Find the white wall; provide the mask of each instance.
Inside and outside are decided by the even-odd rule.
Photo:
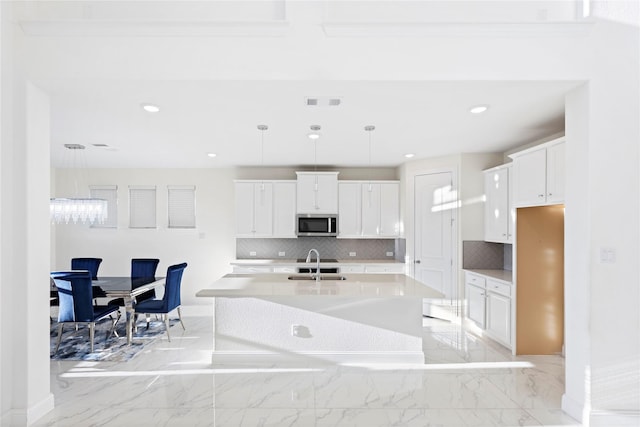
[[[640,255],[640,209],[639,205],[640,183],[639,169],[640,161],[640,89],[638,85],[640,41],[638,27],[599,22],[595,27],[590,41],[593,53],[592,75],[588,84],[576,90],[567,97],[567,154],[566,249],[565,292],[567,325],[566,350],[566,391],[563,397],[563,409],[578,419],[584,414],[589,425],[638,425],[640,421],[640,313],[639,259]],[[616,253],[615,263],[601,263],[599,256],[601,248],[612,248]]]
[[[49,171],[49,100],[45,93],[26,80],[21,69],[20,57],[13,48],[14,28],[11,23],[11,6],[3,2],[0,6],[1,58],[2,69],[0,89],[1,98],[0,195],[0,374],[0,425],[27,425],[53,408],[53,396],[50,392],[49,361],[48,279],[49,265],[48,189]]]
[[[71,257],[99,257],[103,259],[99,272],[102,275],[128,275],[130,271],[130,258],[145,257],[159,258],[158,275],[164,275],[168,266],[183,262],[189,263],[182,281],[182,301],[184,305],[210,304],[209,300],[196,299],[195,293],[231,270],[229,263],[235,258],[234,169],[91,169],[84,175],[87,185],[118,185],[118,229],[93,228],[82,224],[56,225],[56,239],[52,247],[53,259],[52,267],[58,269],[70,268]],[[167,229],[167,185],[196,185],[196,229]],[[130,185],[155,185],[157,193],[157,229],[128,229],[128,189]],[[78,177],[78,171],[71,169],[55,170],[57,186],[55,195],[64,196],[73,192],[73,176]]]

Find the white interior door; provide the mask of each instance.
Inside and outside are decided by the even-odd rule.
[[[430,287],[442,292],[445,296],[445,302],[451,303],[456,297],[453,275],[453,266],[454,242],[453,237],[455,213],[458,206],[457,192],[453,187],[453,176],[452,172],[436,173],[415,176],[415,233],[414,237],[415,247],[414,255],[415,278]]]

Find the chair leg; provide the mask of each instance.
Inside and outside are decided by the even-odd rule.
[[[113,334],[117,337],[119,337],[119,335],[116,330],[116,325],[120,319],[121,315],[119,311],[118,310],[116,319],[114,320],[111,315],[109,316],[112,321],[112,325],[108,334],[105,340],[105,341]]]
[[[186,329],[182,320],[181,316],[181,312],[180,307],[177,307],[178,314],[179,316],[179,320],[182,326],[183,330],[187,330]]]
[[[171,342],[169,331],[169,320],[168,313],[163,315],[164,316],[164,320],[166,332],[167,333],[168,341]]]
[[[90,345],[90,352],[93,353],[94,351],[94,346],[95,326],[95,322],[90,322],[89,325]]]
[[[146,318],[146,328],[148,331],[150,324],[150,314],[147,313],[145,314]]]
[[[55,349],[54,354],[56,354],[59,348],[61,341],[62,334],[63,330],[63,323],[60,323],[58,329],[58,335]]]

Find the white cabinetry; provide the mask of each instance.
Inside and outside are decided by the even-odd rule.
[[[504,165],[484,171],[485,206],[484,219],[484,240],[489,242],[508,243],[513,243],[513,233],[515,216],[511,204],[511,187],[510,183],[511,165]]]
[[[509,347],[511,346],[511,307],[510,286],[506,284],[487,278],[486,287],[486,329],[487,335]]]
[[[296,228],[296,181],[273,181],[273,237],[286,238],[293,238],[297,237],[295,232]]]
[[[334,214],[338,213],[338,182],[337,177],[339,172],[296,172],[297,176],[297,213],[323,214],[325,213]]]
[[[235,181],[236,237],[254,237],[258,238],[271,237],[295,237],[296,187],[295,181]]]
[[[338,186],[339,190],[339,232],[338,237],[347,238],[391,238],[399,236],[399,183],[395,181],[341,181]]]
[[[236,237],[271,237],[273,233],[273,185],[269,182],[235,182]]]
[[[465,287],[467,303],[467,309],[466,316],[482,329],[487,336],[508,347],[512,348],[512,311],[511,284],[486,276],[465,271]]]
[[[365,273],[371,273],[375,274],[379,273],[398,274],[405,274],[405,264],[389,264],[387,265],[365,265]]]
[[[467,302],[467,317],[476,323],[480,328],[485,329],[485,309],[486,305],[485,296],[485,278],[470,273],[466,273],[465,287]]]
[[[564,189],[565,159],[564,138],[560,138],[520,152],[509,155],[513,159],[514,195],[513,205],[519,207],[561,204],[564,200]]]

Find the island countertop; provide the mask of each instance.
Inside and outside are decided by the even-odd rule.
[[[266,297],[289,296],[328,296],[351,297],[379,297],[392,298],[396,297],[423,298],[444,298],[443,294],[403,274],[342,274],[347,280],[323,280],[318,283],[314,280],[291,280],[287,278],[292,274],[227,274],[206,288],[202,289],[196,293],[196,297]]]

